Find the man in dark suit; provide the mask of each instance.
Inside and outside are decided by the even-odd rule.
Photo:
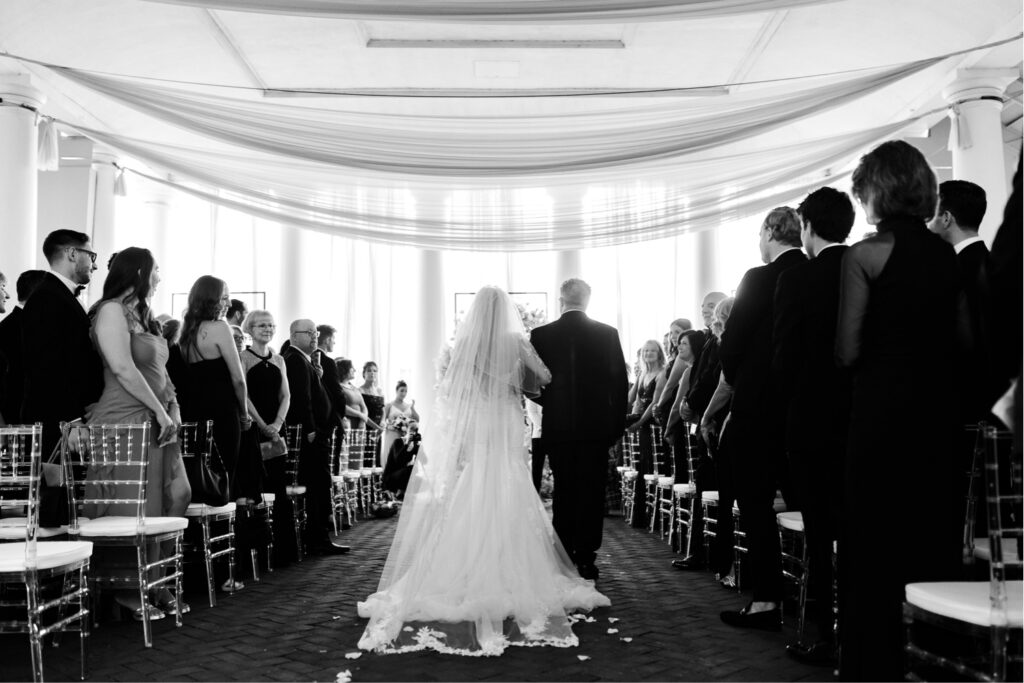
[[[318,359],[321,370],[321,381],[329,399],[331,409],[329,423],[329,429],[338,428],[337,438],[342,439],[343,419],[345,415],[346,403],[337,364],[331,354],[334,352],[336,329],[330,325],[321,324],[317,326],[318,335],[317,348],[313,358]]]
[[[305,544],[311,554],[338,554],[348,552],[349,548],[332,542],[329,534],[332,506],[330,463],[330,433],[331,407],[330,400],[311,361],[311,357],[317,346],[318,331],[312,320],[300,319],[290,323],[290,347],[283,353],[291,398],[286,420],[289,425],[302,425],[302,442],[299,466],[299,481],[306,487],[307,515]]]
[[[787,645],[787,652],[797,660],[817,664],[830,664],[835,660],[832,633],[832,543],[837,537],[842,459],[845,451],[851,389],[847,372],[836,367],[834,353],[839,304],[840,274],[845,245],[856,215],[848,195],[827,186],[810,193],[798,208],[802,223],[800,238],[810,260],[794,266],[779,276],[774,302],[773,375],[786,416],[785,442],[793,485],[801,502],[809,562],[809,637],[806,642]]]
[[[97,254],[92,248],[87,234],[69,230],[56,230],[44,239],[43,251],[51,269],[27,301],[23,311],[22,342],[25,378],[25,397],[22,409],[22,420],[27,423],[41,422],[43,427],[43,451],[47,456],[59,441],[59,422],[85,418],[88,407],[98,399],[103,387],[102,365],[90,339],[90,320],[78,296],[90,281],[96,266]]]
[[[770,211],[760,230],[760,252],[764,265],[747,271],[737,291],[734,305],[719,347],[719,355],[725,380],[734,390],[728,429],[737,497],[748,542],[749,582],[753,590],[752,600],[742,611],[722,611],[721,619],[730,625],[775,630],[780,630],[782,589],[781,552],[773,503],[778,479],[784,470],[784,418],[770,380],[772,361],[773,301],[778,277],[788,269],[807,260],[800,248],[800,220],[796,211],[788,206]]]
[[[21,408],[24,398],[25,385],[22,345],[23,309],[28,298],[46,275],[46,271],[38,270],[27,270],[18,277],[16,285],[18,303],[0,323],[0,354],[6,362],[6,371],[0,370],[0,414],[9,424],[21,423]],[[3,302],[0,300],[0,312],[3,312]]]
[[[597,580],[596,553],[601,544],[608,465],[608,451],[621,435],[625,424],[628,387],[626,365],[616,329],[588,318],[585,313],[592,290],[585,281],[573,278],[562,283],[559,297],[561,316],[556,322],[533,329],[531,340],[537,352],[552,374],[552,380],[536,401],[542,406],[542,432],[554,480],[553,525],[563,545],[584,578]]]
[[[989,251],[977,231],[988,207],[984,188],[963,179],[943,182],[939,187],[939,202],[936,214],[928,226],[931,231],[953,246],[956,253],[969,316],[971,339],[971,349],[968,357],[956,365],[959,376],[958,391],[962,418],[965,424],[976,423],[982,420],[992,421],[990,407],[1007,388],[1006,384],[995,380],[990,356],[987,352],[989,332],[989,316],[983,290],[986,277],[986,265]],[[965,444],[968,458],[973,449],[973,444]]]

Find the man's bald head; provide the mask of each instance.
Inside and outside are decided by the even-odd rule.
[[[706,327],[710,327],[714,311],[718,303],[728,297],[725,293],[718,291],[712,291],[703,298],[701,306],[701,312],[704,323]]]

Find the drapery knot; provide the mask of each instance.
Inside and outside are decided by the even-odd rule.
[[[123,197],[128,195],[127,194],[125,175],[125,169],[114,163],[114,166],[118,171],[114,184],[113,192],[115,196]]]
[[[961,111],[959,102],[950,106],[948,114],[951,120],[949,141],[947,147],[949,151],[970,149],[972,144],[968,122],[966,118]]]
[[[58,133],[53,118],[37,114],[36,121],[38,129],[38,150],[37,157],[38,171],[59,171],[59,146]]]

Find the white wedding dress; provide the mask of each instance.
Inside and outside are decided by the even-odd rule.
[[[379,652],[405,652],[428,649],[469,656],[500,655],[508,645],[570,647],[579,643],[571,629],[570,613],[611,604],[609,600],[579,576],[553,530],[548,514],[533,487],[528,464],[521,399],[523,391],[535,395],[551,376],[527,340],[518,312],[507,293],[496,287],[485,287],[479,292],[458,331],[450,363],[439,386],[433,439],[426,436],[406,493],[397,530],[377,592],[358,604],[359,616],[370,619],[358,647]]]

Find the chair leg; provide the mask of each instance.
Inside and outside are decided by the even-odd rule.
[[[79,570],[79,580],[78,584],[80,593],[79,604],[80,609],[79,626],[80,660],[80,679],[84,681],[87,675],[87,639],[90,633],[91,603],[91,592],[88,585],[87,562]]]
[[[176,600],[175,624],[178,629],[183,626],[181,609],[181,605],[183,598],[183,582],[182,559],[182,548],[183,532],[179,532],[175,537],[175,560],[174,564],[175,578],[175,592]]]
[[[214,578],[212,565],[209,517],[205,514],[200,518],[200,522],[202,533],[203,555],[206,574],[206,579],[209,604],[211,608],[216,606],[216,599],[214,585]]]
[[[33,677],[33,681],[43,682],[42,639],[40,635],[41,623],[41,615],[38,608],[38,581],[35,573],[32,569],[28,574],[25,586],[26,590],[26,604]]]
[[[294,515],[293,517],[297,547],[297,558],[298,562],[302,562],[304,558],[302,535],[302,529],[304,525],[305,511],[305,501],[301,496],[297,496],[292,499]]]
[[[151,623],[147,606],[149,604],[148,595],[148,579],[145,568],[148,562],[145,540],[136,546],[140,604],[143,618],[144,643],[146,648],[151,648],[153,644],[152,639]]]
[[[692,496],[689,500],[687,527],[685,542],[685,556],[688,557],[692,556],[693,529],[696,506],[696,498]]]
[[[235,578],[236,560],[235,551],[236,553],[235,538],[235,516],[233,515],[228,517],[228,536],[227,541],[229,545],[228,560],[229,585],[234,589],[236,586]]]
[[[802,561],[802,573],[798,587],[798,618],[797,641],[800,644],[804,644],[806,617],[807,589],[809,578],[809,560],[806,555],[806,544],[805,542]]]

